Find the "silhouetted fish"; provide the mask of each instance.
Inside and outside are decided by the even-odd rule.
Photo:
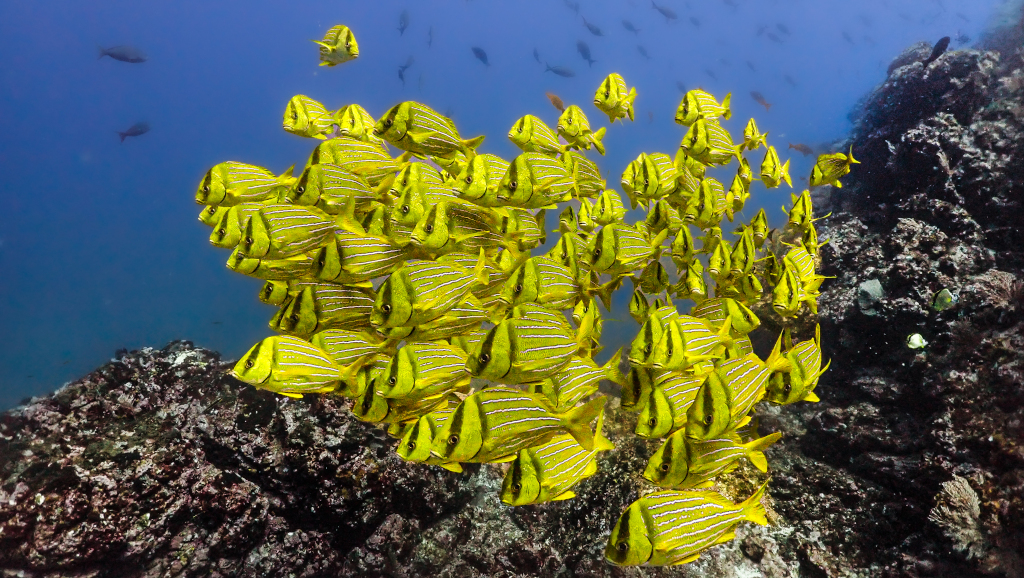
[[[644,57],[649,60],[650,58],[645,48],[641,45],[637,45],[638,52]]]
[[[583,22],[588,29],[593,35],[598,36],[604,36],[600,28],[590,23],[583,17]]]
[[[771,105],[760,92],[756,91],[751,91],[750,95],[757,103],[765,107],[766,111],[770,110]]]
[[[673,20],[677,19],[676,13],[666,6],[659,6],[652,0],[652,4],[653,8],[659,12],[669,20]]]
[[[757,72],[757,70],[754,65],[751,61],[747,60],[746,63],[746,64],[751,71],[756,72]]]
[[[538,50],[535,47],[533,50],[533,55],[535,59],[538,63],[542,63],[541,59],[540,58]]]
[[[107,49],[98,46],[98,59],[108,56],[118,61],[130,63],[141,63],[147,61],[147,57],[136,47],[128,45],[119,45]]]
[[[626,20],[622,20],[622,24],[624,28],[628,31],[635,33],[633,34],[638,34],[640,30],[633,25],[630,21]]]
[[[575,76],[575,72],[571,69],[566,67],[560,66],[551,66],[550,64],[546,64],[546,68],[545,72],[550,71],[559,76],[569,78]]]
[[[814,151],[807,145],[800,143],[789,143],[788,149],[792,149],[796,150],[801,153],[805,156],[813,155]]]
[[[926,68],[934,61],[946,51],[950,43],[951,38],[947,36],[940,39],[935,45],[929,57],[923,61],[923,66]]]
[[[704,69],[704,70],[706,74],[712,78],[712,79],[717,81],[717,77],[715,73],[711,70],[707,68]]]
[[[583,59],[587,61],[590,66],[596,61],[591,58],[591,54],[589,46],[583,41],[581,40],[577,42],[577,47],[578,51]]]
[[[794,87],[796,87],[797,83],[792,77],[787,74],[783,76],[784,80],[789,84]]]
[[[690,17],[689,21],[695,26],[695,27],[700,28],[701,24],[699,20],[695,17]]]
[[[432,25],[428,30],[428,48],[432,47],[433,33]]]
[[[481,48],[475,46],[471,48],[473,53],[476,58],[489,67],[489,63],[487,53]]]
[[[556,95],[550,92],[546,92],[545,94],[554,107],[560,111],[560,112],[564,112],[565,109],[563,101]]]
[[[769,31],[764,34],[771,40],[777,43],[782,43],[783,41],[781,38],[772,32]]]
[[[400,35],[404,35],[404,32],[407,28],[409,24],[409,15],[407,10],[403,10],[400,15],[398,28]]]
[[[677,81],[676,84],[677,88],[683,93],[686,93],[687,91],[685,84],[680,81]]]
[[[117,133],[120,137],[120,142],[122,142],[128,137],[135,137],[147,133],[150,129],[149,125],[145,122],[138,122],[133,125],[123,132],[117,130]]]

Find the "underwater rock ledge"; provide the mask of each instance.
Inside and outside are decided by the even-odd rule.
[[[763,576],[1023,576],[1024,572],[1024,226],[1024,60],[1021,53],[961,50],[945,53],[926,70],[911,56],[898,58],[887,80],[865,99],[849,141],[862,163],[839,190],[818,191],[816,213],[835,212],[819,226],[825,273],[837,277],[823,285],[820,314],[825,357],[834,360],[819,389],[821,403],[759,408],[762,431],[783,431],[785,438],[769,450],[771,527],[740,526],[737,539],[682,567],[630,569],[607,565],[602,550],[617,515],[639,494],[642,466],[655,447],[630,434],[635,417],[610,404],[605,430],[618,450],[601,454],[598,474],[582,483],[574,500],[511,509],[497,501],[501,466],[470,466],[463,475],[401,461],[381,429],[354,420],[338,399],[322,395],[295,401],[256,390],[228,377],[218,355],[185,342],[124,354],[84,378],[0,416],[0,576],[80,576],[699,576],[718,577]],[[745,465],[721,488],[733,498],[751,493],[753,477]],[[932,297],[944,288],[959,297],[953,308],[935,311]],[[921,350],[905,346],[910,334],[921,334],[928,344]]]

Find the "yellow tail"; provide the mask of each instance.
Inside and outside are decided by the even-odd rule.
[[[770,479],[757,489],[753,495],[739,505],[742,508],[745,519],[760,525],[768,525],[765,507],[760,503],[765,493]]]
[[[586,451],[595,451],[595,440],[589,424],[596,418],[603,416],[603,410],[607,397],[599,396],[581,406],[576,407],[562,414],[562,421],[569,433]]]

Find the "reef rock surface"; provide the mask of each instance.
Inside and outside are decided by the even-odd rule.
[[[965,50],[946,53],[925,70],[912,55],[895,61],[887,80],[865,99],[849,142],[861,162],[840,189],[816,191],[817,214],[834,213],[820,224],[824,274],[833,275],[820,298],[823,346],[833,365],[817,389],[821,403],[758,409],[762,432],[783,431],[784,440],[769,450],[771,527],[741,525],[735,541],[711,550],[693,564],[669,568],[622,569],[604,562],[603,546],[618,515],[643,486],[639,474],[655,446],[630,434],[635,417],[610,404],[606,433],[619,448],[600,457],[599,473],[579,486],[575,500],[511,509],[498,501],[502,466],[470,466],[463,475],[400,460],[382,429],[355,421],[338,398],[311,396],[298,401],[255,390],[228,377],[217,355],[184,342],[119,355],[79,381],[0,416],[0,576],[50,577],[67,576],[636,576],[655,577],[1024,576],[1024,246],[1024,60],[1017,54]],[[750,494],[761,475],[745,465],[721,489],[736,500]],[[931,308],[933,295],[945,287],[960,298],[953,308],[939,312]],[[915,332],[929,345],[912,351],[905,341]]]

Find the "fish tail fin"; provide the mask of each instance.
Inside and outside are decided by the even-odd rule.
[[[784,164],[781,169],[781,175],[787,184],[792,188],[792,181],[789,172],[789,170],[791,159],[787,159],[787,160]]]
[[[597,150],[602,156],[605,155],[605,147],[602,140],[606,132],[606,127],[602,127],[592,134],[592,138],[594,145]]]
[[[127,133],[118,131],[114,131],[120,136],[120,142],[122,142],[122,144],[127,136],[128,136]]]
[[[331,45],[325,42],[318,40],[313,40],[311,41],[323,48],[330,50],[332,47]]]
[[[765,526],[768,525],[766,510],[761,501],[766,492],[767,486],[770,480],[768,480],[757,489],[754,494],[740,504],[739,504],[746,520]]]
[[[485,140],[485,135],[480,135],[480,136],[470,139],[463,141],[463,145],[469,150],[473,151]]]
[[[727,93],[723,100],[721,105],[723,109],[722,117],[727,120],[731,118],[731,110],[730,106],[731,98],[731,93]]]
[[[102,46],[96,45],[97,51],[97,59],[102,59],[103,57],[108,55],[108,51],[104,48]]]
[[[664,229],[650,241],[650,248],[660,251],[662,243],[666,240],[668,233],[668,228]]]
[[[860,164],[860,161],[855,160],[852,154],[852,143],[849,150],[848,159],[848,164]]]
[[[479,286],[485,286],[490,281],[486,272],[485,273],[487,262],[485,249],[481,246],[479,254],[478,260],[473,270],[474,279]]]
[[[341,213],[336,217],[335,222],[338,226],[345,230],[355,233],[362,234],[367,234],[364,228],[355,216],[355,201],[354,197],[349,197],[344,202]]]
[[[562,420],[570,435],[587,451],[594,451],[595,447],[594,433],[590,429],[590,424],[594,419],[603,416],[606,396],[599,396],[581,406],[576,407],[562,414]]]
[[[610,312],[612,304],[611,299],[613,294],[621,285],[623,277],[619,276],[598,287],[595,292],[600,299],[606,310]]]
[[[278,181],[288,181],[294,178],[295,162],[284,171],[278,176]]]
[[[747,453],[747,457],[754,466],[759,470],[763,472],[767,472],[767,462],[765,457],[763,451],[772,445],[782,437],[782,432],[776,432],[771,434],[744,444]]]
[[[615,448],[614,444],[602,434],[604,418],[603,410],[599,415],[595,431],[594,444],[594,451],[607,451],[614,450]]]
[[[637,95],[636,88],[632,87],[626,97],[626,111],[628,116],[631,121],[635,121],[634,120],[635,109],[634,111],[635,100]]]
[[[784,332],[781,333],[765,363],[770,371],[787,371],[790,365],[788,361],[781,353]]]
[[[620,361],[623,348],[621,346],[612,356],[609,361],[602,366],[600,368],[607,379],[621,386],[625,383],[625,379],[618,367]]]
[[[542,208],[538,210],[535,216],[535,220],[538,226],[541,231],[540,243],[545,245],[547,237],[547,232],[544,227],[546,220],[546,215],[547,209]]]

